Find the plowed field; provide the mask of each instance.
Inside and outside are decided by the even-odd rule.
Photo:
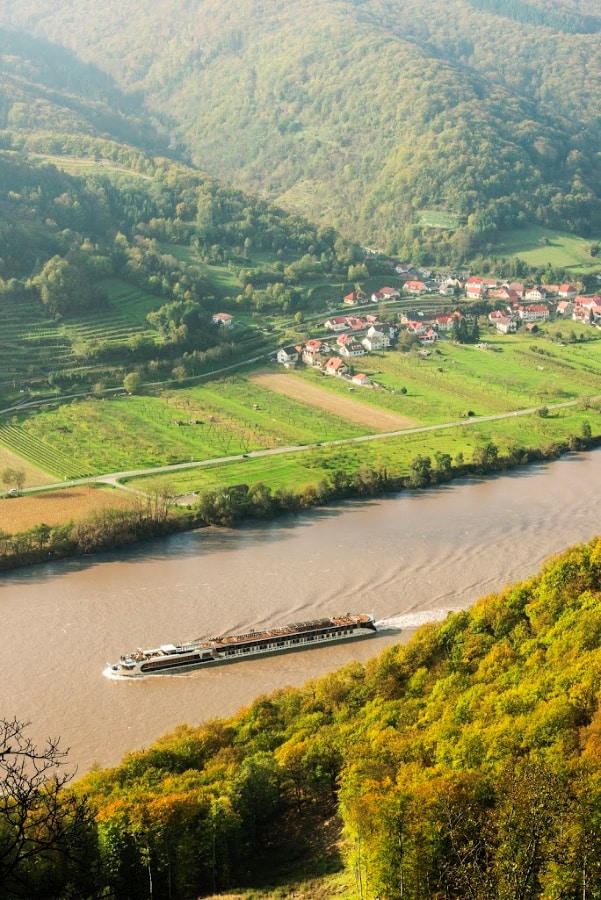
[[[313,407],[327,411],[348,421],[378,431],[393,431],[411,427],[418,423],[406,417],[362,403],[352,397],[346,397],[311,384],[289,373],[263,373],[254,376],[251,380],[266,389],[276,392]],[[369,388],[356,387],[356,392],[369,390]]]
[[[17,497],[0,499],[0,529],[10,534],[29,529],[41,523],[55,525],[84,518],[94,512],[109,508],[125,508],[134,504],[136,500],[128,491],[100,489],[89,486],[82,486],[73,488]]]

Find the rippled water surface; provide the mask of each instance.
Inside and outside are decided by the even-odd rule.
[[[406,639],[412,627],[473,603],[479,597],[534,572],[549,555],[601,533],[601,450],[485,482],[446,486],[438,490],[358,504],[350,504],[271,523],[223,531],[208,529],[155,542],[122,553],[55,564],[0,577],[3,649],[0,657],[1,715],[32,721],[31,735],[38,741],[58,735],[81,773],[97,762],[103,766],[116,764],[126,752],[148,746],[153,740],[183,722],[197,724],[206,719],[231,714],[258,695],[286,685],[297,685],[353,659],[364,660],[392,642]],[[231,632],[341,612],[371,612],[388,627],[378,636],[358,642],[236,663],[178,676],[151,677],[133,682],[112,681],[101,676],[106,663],[136,647]]]

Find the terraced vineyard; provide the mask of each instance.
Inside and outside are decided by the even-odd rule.
[[[71,455],[63,452],[58,448],[50,445],[16,425],[6,424],[0,426],[0,443],[18,456],[26,460],[38,468],[62,480],[84,477],[92,473],[78,460],[74,459]]]
[[[71,344],[55,323],[50,322],[39,302],[21,301],[18,305],[13,302],[5,302],[0,305],[0,387],[12,385],[14,388],[25,377],[40,373],[45,373],[72,362]]]
[[[146,323],[146,314],[161,303],[156,297],[122,281],[110,279],[103,286],[109,298],[109,305],[77,321],[49,319],[41,304],[35,300],[19,301],[5,301],[0,307],[0,394],[17,390],[20,384],[45,381],[55,376],[93,377],[107,367],[100,364],[86,362],[86,356],[97,346],[124,345],[133,335],[141,335],[154,342],[156,334]]]

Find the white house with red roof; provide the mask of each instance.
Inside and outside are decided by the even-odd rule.
[[[569,283],[564,283],[559,286],[557,293],[560,298],[572,299],[577,296],[577,289],[573,284]]]
[[[398,290],[394,288],[386,286],[379,289],[380,290],[372,294],[371,298],[373,302],[383,301],[400,298],[400,294]]]
[[[326,374],[337,376],[348,373],[348,367],[343,360],[338,357],[332,357],[327,360],[325,367]]]
[[[524,299],[535,303],[539,303],[546,299],[547,295],[545,289],[540,286],[536,285],[530,288],[527,288],[524,294]]]
[[[485,297],[489,290],[493,290],[498,287],[498,283],[497,279],[475,276],[470,276],[465,283],[466,296],[470,299],[481,299]]]
[[[318,364],[322,354],[329,352],[329,345],[317,339],[310,339],[305,344],[303,348],[301,357],[303,362],[307,365],[314,366]]]
[[[418,336],[425,334],[427,328],[427,324],[419,320],[409,320],[407,319],[404,324],[406,325],[407,331],[410,334]]]
[[[461,320],[464,318],[460,311],[456,310],[451,314],[442,314],[433,318],[431,324],[436,328],[438,332],[448,332],[452,330],[454,322],[457,320]]]
[[[219,312],[212,315],[212,323],[218,325],[222,325],[226,327],[232,327],[234,320],[234,316],[228,313],[223,312]]]
[[[522,321],[537,321],[549,319],[550,313],[548,307],[543,304],[531,304],[527,306],[520,306],[517,311],[519,316]]]
[[[426,285],[423,281],[415,280],[409,280],[405,283],[404,287],[407,292],[415,295],[419,295],[427,292],[428,289]]]
[[[571,315],[574,305],[570,300],[560,300],[557,304],[556,311],[558,316],[564,316]]]
[[[365,293],[360,290],[351,292],[343,297],[343,303],[346,305],[358,305],[366,303],[368,299]]]
[[[420,343],[425,344],[431,344],[436,342],[440,338],[437,332],[432,326],[426,326],[426,327],[423,333],[419,335],[419,339]]]
[[[353,384],[364,386],[369,384],[369,380],[368,376],[364,373],[359,373],[352,376],[351,380]]]
[[[323,326],[327,329],[336,332],[340,332],[348,329],[348,316],[335,316],[327,319]]]
[[[589,322],[591,321],[596,322],[601,320],[601,297],[597,296],[594,296],[589,298],[584,298],[584,301],[579,306],[587,316]],[[586,319],[582,320],[586,322]]]

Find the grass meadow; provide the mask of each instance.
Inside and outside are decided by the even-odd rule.
[[[296,488],[328,476],[336,469],[351,471],[364,465],[392,467],[403,472],[416,455],[463,454],[467,461],[480,442],[494,441],[502,450],[523,446],[544,446],[580,433],[586,421],[595,435],[601,433],[601,417],[596,409],[587,407],[587,399],[597,395],[601,381],[601,341],[578,341],[566,344],[531,335],[502,336],[485,334],[481,347],[441,341],[426,358],[397,350],[367,356],[355,362],[381,387],[349,389],[349,383],[305,368],[284,376],[318,389],[319,405],[309,405],[252,381],[252,373],[140,396],[75,400],[28,412],[16,412],[0,424],[0,444],[33,467],[26,483],[35,484],[35,469],[61,480],[234,456],[282,447],[302,447],[295,453],[251,458],[168,473],[177,494],[243,482],[263,481],[274,487]],[[328,442],[370,437],[379,431],[335,412],[341,398],[361,409],[360,420],[369,422],[369,411],[385,410],[410,420],[411,426],[395,437],[328,446]],[[536,412],[489,422],[475,422],[474,418],[506,414],[526,408]],[[582,401],[575,406],[538,415],[539,408],[569,401]],[[456,427],[414,433],[413,427],[431,427],[458,422]]]
[[[495,238],[494,255],[498,258],[520,257],[528,266],[535,268],[550,266],[554,268],[562,268],[570,270],[576,275],[599,269],[599,260],[590,256],[591,239],[579,237],[572,234],[559,232],[539,226],[531,226],[527,228],[502,232]]]

